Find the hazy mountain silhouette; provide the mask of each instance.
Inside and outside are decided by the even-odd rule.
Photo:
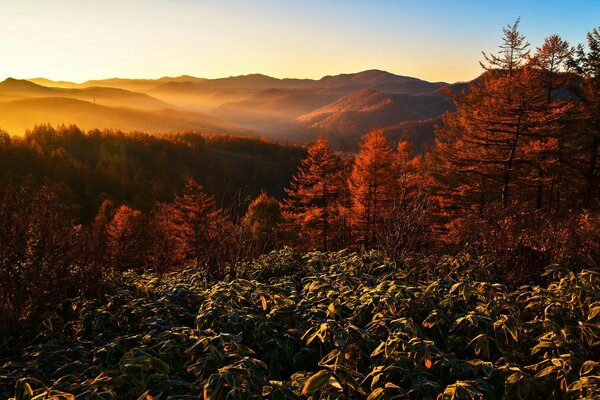
[[[345,96],[338,100],[297,118],[298,121],[316,134],[327,134],[334,142],[345,143],[356,143],[363,134],[372,128],[382,128],[399,135],[402,127],[401,122],[420,122],[425,125],[432,124],[435,118],[453,108],[452,101],[445,93],[440,90],[425,94],[382,93],[373,89],[364,89]],[[408,128],[409,124],[403,127]]]
[[[185,118],[177,126],[188,124],[186,112],[208,114],[222,126],[230,124],[257,131],[278,140],[305,142],[322,133],[328,134],[334,143],[343,143],[354,146],[361,135],[373,128],[383,128],[394,137],[413,132],[415,144],[424,143],[432,137],[433,126],[442,114],[452,109],[452,103],[443,88],[456,92],[467,86],[463,83],[454,84],[431,82],[378,70],[369,70],[360,72],[326,76],[320,79],[281,79],[259,74],[253,74],[214,79],[206,79],[187,75],[154,79],[126,79],[116,78],[75,83],[37,78],[30,80],[40,85],[27,86],[14,79],[3,87],[0,83],[0,101],[37,97],[67,97],[113,107],[126,107],[144,111],[170,108],[177,111],[177,117]]]
[[[71,98],[49,97],[36,97],[4,102],[0,104],[0,127],[13,134],[21,134],[35,125],[46,124],[56,125],[67,124],[74,124],[83,129],[111,129],[127,131],[141,131],[149,133],[164,133],[184,131],[188,130],[204,133],[244,133],[249,134],[253,132],[237,128],[204,114],[166,109],[151,111],[136,110],[120,107],[109,107]]]
[[[55,81],[44,78],[32,78],[27,80],[29,81],[44,86],[66,88],[85,88],[94,86],[118,88],[128,90],[139,91],[143,91],[151,89],[162,83],[173,82],[198,82],[205,81],[205,78],[199,78],[188,75],[183,75],[178,77],[164,77],[156,79],[139,79],[113,78],[94,80],[89,80],[81,83],[77,83],[66,81]]]
[[[0,96],[6,100],[10,100],[34,97],[57,97],[70,98],[88,101],[103,105],[119,107],[126,107],[138,109],[148,109],[152,110],[166,108],[173,108],[172,105],[143,93],[133,92],[118,88],[106,87],[68,88],[49,87],[36,84],[30,81],[9,78],[0,83]]]
[[[32,78],[26,80],[39,85],[48,87],[65,88],[79,88],[82,86],[77,83],[66,81],[56,81],[40,77],[38,78]]]

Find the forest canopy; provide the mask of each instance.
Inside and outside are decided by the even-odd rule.
[[[0,193],[10,184],[37,187],[49,183],[53,184],[64,202],[77,207],[79,215],[86,221],[94,216],[103,200],[109,200],[145,211],[153,207],[154,201],[170,201],[189,179],[197,181],[213,196],[221,207],[228,207],[249,197],[253,198],[264,192],[280,198],[305,151],[302,147],[274,143],[266,139],[242,136],[185,133],[159,136],[133,132],[129,133],[93,130],[86,132],[74,126],[55,127],[44,125],[29,130],[24,137],[13,137],[0,131]]]

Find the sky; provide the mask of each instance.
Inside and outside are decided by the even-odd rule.
[[[539,46],[547,36],[556,33],[573,44],[585,41],[585,34],[600,24],[600,0],[559,1],[467,0],[404,1],[366,0],[119,0],[0,0],[0,79],[44,77],[55,80],[81,81],[114,77],[137,78],[188,75],[210,78],[256,73],[277,77],[318,78],[327,75],[377,69],[428,80],[452,82],[470,80],[481,72],[478,62],[482,51],[494,52],[500,42],[503,27],[521,17],[521,29],[533,46]]]

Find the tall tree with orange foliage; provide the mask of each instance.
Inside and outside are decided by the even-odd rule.
[[[390,207],[398,188],[395,166],[395,157],[391,146],[381,130],[372,130],[362,138],[358,154],[355,159],[351,175],[348,181],[353,205],[353,226],[361,238],[362,243],[366,249],[376,243],[379,226],[382,222],[387,211]]]
[[[541,190],[551,182],[547,172],[553,165],[560,126],[557,113],[548,111],[547,91],[540,81],[540,73],[531,65],[526,38],[518,31],[518,21],[504,29],[503,42],[497,55],[485,56],[484,74],[470,85],[468,90],[453,96],[457,111],[445,116],[442,126],[436,130],[436,146],[429,156],[439,192],[452,213],[461,210],[482,215],[488,205],[499,203],[504,210],[516,204],[536,203],[541,208]]]
[[[182,195],[177,195],[173,205],[173,221],[178,228],[177,234],[183,245],[182,252],[182,258],[200,267],[205,267],[210,275],[218,277],[222,271],[218,270],[221,255],[222,245],[221,241],[223,230],[228,226],[228,221],[216,204],[214,198],[206,193],[201,185],[190,179],[186,183]]]
[[[147,227],[149,237],[148,244],[148,263],[154,271],[162,272],[166,272],[182,266],[184,258],[184,249],[180,234],[180,228],[175,221],[175,210],[172,204],[156,203],[148,218]]]
[[[527,142],[524,152],[530,161],[528,174],[527,170],[524,179],[535,192],[535,209],[545,208],[548,212],[558,212],[562,193],[568,189],[568,174],[564,173],[567,166],[565,157],[566,125],[569,119],[574,104],[571,98],[557,95],[557,90],[566,88],[572,79],[573,75],[566,72],[573,50],[569,44],[556,34],[546,38],[542,46],[538,47],[528,63],[537,90],[541,91],[536,106],[531,108],[537,112],[537,123],[532,128],[532,140]]]
[[[319,248],[326,252],[338,243],[342,234],[340,227],[343,223],[343,206],[342,201],[346,183],[344,179],[342,158],[332,150],[327,139],[323,137],[319,137],[316,142],[309,146],[307,156],[302,162],[297,173],[294,177],[290,188],[286,190],[288,197],[283,204],[284,216],[305,248]]]
[[[411,143],[406,141],[400,141],[397,146],[394,165],[395,171],[398,181],[399,189],[409,192],[413,192],[424,186],[425,182],[424,183],[425,178],[422,173],[422,165],[423,157],[420,155],[414,155],[413,147]]]
[[[598,199],[600,195],[600,60],[600,28],[596,28],[587,34],[587,48],[579,44],[572,62],[573,66],[582,77],[583,81],[577,92],[579,98],[578,107],[577,123],[575,127],[576,134],[571,147],[571,160],[574,167],[582,177],[583,186],[583,207],[590,208],[600,206]]]
[[[108,249],[111,256],[112,267],[122,270],[133,268],[138,268],[144,266],[144,251],[141,246],[142,238],[143,224],[141,212],[122,204],[116,211],[111,221],[107,224],[106,229],[108,240]]]

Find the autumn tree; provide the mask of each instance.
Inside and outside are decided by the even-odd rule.
[[[524,181],[535,190],[535,209],[545,208],[548,212],[558,212],[562,193],[568,187],[567,183],[568,177],[565,173],[566,163],[565,156],[567,126],[574,103],[570,97],[558,94],[561,88],[564,93],[573,76],[566,72],[573,51],[569,44],[557,35],[553,35],[546,38],[542,46],[538,47],[528,63],[528,68],[532,71],[531,76],[536,91],[541,91],[536,103],[530,107],[536,115],[537,122],[531,126],[531,140],[525,142],[524,158],[530,160],[524,173]]]
[[[111,259],[112,266],[117,269],[122,270],[139,268],[144,266],[144,249],[142,244],[143,224],[143,217],[140,211],[132,208],[126,205],[121,205],[115,212],[111,221],[107,224],[106,229],[108,240],[108,249]]]
[[[583,177],[583,206],[587,208],[594,206],[599,194],[598,188],[600,181],[599,177],[600,139],[600,28],[596,28],[587,34],[587,48],[583,45],[578,46],[571,64],[582,78],[581,84],[576,90],[579,99],[577,121],[575,128],[577,134],[572,143],[572,161],[575,167]]]
[[[178,229],[177,234],[183,245],[183,251],[184,259],[200,267],[205,267],[208,273],[213,276],[218,276],[223,272],[219,270],[222,250],[225,243],[220,242],[227,227],[228,220],[217,206],[213,197],[205,192],[202,186],[192,180],[188,180],[182,194],[176,196],[173,206],[173,220]]]
[[[352,197],[353,211],[353,225],[359,236],[363,245],[367,248],[376,243],[379,227],[391,205],[397,190],[397,178],[394,167],[395,161],[393,151],[382,130],[372,130],[362,138],[358,154],[354,160],[353,168],[348,183]]]
[[[561,88],[565,88],[565,85],[569,82],[570,76],[565,73],[573,54],[573,50],[567,41],[563,40],[559,35],[555,34],[546,38],[541,46],[536,48],[535,52],[529,62],[532,67],[537,69],[540,73],[541,85],[546,93],[546,102],[549,104],[556,100],[555,91]]]
[[[302,160],[299,170],[294,177],[290,188],[286,190],[287,198],[283,204],[284,215],[289,224],[304,246],[308,248],[319,248],[325,251],[333,247],[339,242],[341,221],[343,213],[341,202],[345,187],[342,158],[332,150],[326,137],[319,137],[316,142],[309,146],[307,157]]]
[[[151,213],[147,222],[148,240],[147,258],[149,266],[154,270],[160,272],[168,272],[178,267],[182,267],[184,256],[184,247],[179,234],[179,228],[176,224],[175,219],[175,210],[173,205],[164,203],[156,203]]]
[[[265,193],[262,193],[249,204],[248,209],[242,221],[242,224],[258,247],[260,254],[274,249],[279,242],[280,238],[280,226],[284,221],[279,202]]]
[[[414,155],[413,147],[411,143],[406,141],[400,141],[397,146],[395,155],[394,164],[395,175],[397,176],[399,189],[409,192],[414,192],[425,185],[425,177],[423,173],[423,168],[422,163],[423,159],[422,155]]]
[[[78,295],[102,283],[92,278],[97,278],[82,261],[80,251],[83,231],[71,215],[73,210],[61,202],[57,194],[57,189],[54,185],[46,184],[37,189],[9,184],[0,199],[0,331],[4,328],[14,332],[15,336],[26,334],[21,328],[26,320],[39,322],[52,305],[56,304],[56,300]]]
[[[511,207],[542,208],[542,196],[553,181],[559,152],[559,138],[562,132],[564,108],[562,103],[548,103],[548,92],[552,100],[552,93],[556,88],[549,77],[558,73],[563,53],[564,43],[557,37],[549,39],[547,45],[538,51],[531,62],[528,50],[529,44],[518,30],[518,21],[504,29],[503,41],[499,52],[494,55],[484,55],[484,74],[470,85],[466,91],[453,96],[457,111],[444,117],[443,125],[436,130],[436,147],[429,156],[442,200],[453,214],[475,213],[482,216],[487,207],[499,203],[505,211]],[[552,51],[560,53],[552,56]]]

